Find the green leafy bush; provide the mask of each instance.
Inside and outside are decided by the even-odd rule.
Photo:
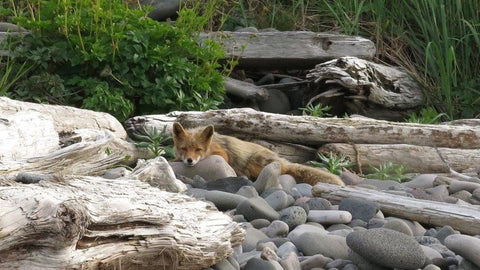
[[[375,179],[382,180],[393,180],[398,182],[402,182],[407,180],[410,178],[404,174],[407,172],[407,167],[406,167],[402,165],[393,164],[392,162],[386,162],[382,164],[377,168],[375,167],[370,165],[369,169],[373,172],[370,174],[365,175],[365,178]]]
[[[202,110],[214,108],[222,102],[224,92],[221,66],[217,61],[225,56],[223,49],[213,41],[205,42],[201,47],[197,42],[198,33],[205,27],[215,7],[215,0],[210,4],[182,9],[175,24],[156,22],[147,17],[149,10],[144,8],[133,8],[120,0],[53,0],[49,1],[39,0],[27,10],[18,5],[13,9],[14,21],[33,32],[22,40],[13,41],[9,44],[14,48],[11,53],[17,63],[27,63],[35,67],[26,80],[20,81],[6,94],[11,97],[26,100],[67,104],[100,111],[106,111],[123,120],[135,113],[139,114],[167,112],[173,110]]]
[[[349,161],[348,159],[345,155],[337,156],[335,155],[331,152],[330,151],[328,157],[320,153],[317,153],[317,155],[320,160],[320,162],[316,161],[310,161],[308,164],[309,166],[321,168],[325,168],[330,172],[334,174],[339,175],[341,174],[343,169],[346,168],[350,168],[354,167],[354,164]]]

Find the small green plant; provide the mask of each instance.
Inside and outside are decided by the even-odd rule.
[[[132,137],[140,142],[135,143],[136,147],[141,148],[147,149],[155,156],[153,157],[163,156],[168,159],[175,157],[175,155],[172,144],[171,145],[172,137],[166,134],[166,125],[160,133],[157,128],[154,127],[150,129],[146,129],[143,133],[145,135],[133,132]]]
[[[409,115],[408,122],[414,123],[431,124],[435,124],[439,123],[442,118],[448,118],[448,115],[445,113],[438,113],[435,109],[431,107],[429,107],[421,109],[419,113],[412,113]]]
[[[307,115],[317,117],[330,117],[333,115],[327,112],[332,109],[332,107],[328,105],[324,106],[324,105],[320,103],[316,105],[309,104],[304,108],[299,108],[303,111],[303,115]]]
[[[393,164],[392,162],[386,162],[384,163],[383,163],[377,168],[371,165],[370,164],[370,169],[373,173],[365,175],[366,178],[384,180],[393,180],[399,182],[405,181],[405,180],[409,179],[405,174],[408,168],[402,165]]]
[[[320,162],[316,161],[310,161],[307,165],[314,167],[325,168],[330,172],[334,174],[339,175],[342,173],[343,168],[350,168],[354,166],[347,158],[345,155],[337,156],[335,155],[331,152],[329,152],[328,157],[320,153],[317,153],[317,155],[320,160]]]
[[[22,63],[17,63],[13,61],[11,56],[7,55],[6,59],[3,63],[0,57],[0,96],[5,96],[8,91],[15,83],[23,78],[34,66],[27,63],[26,61]]]

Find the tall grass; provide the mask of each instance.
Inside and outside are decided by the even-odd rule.
[[[423,85],[427,94],[429,106],[433,106],[440,112],[446,113],[449,118],[470,117],[480,117],[480,49],[480,1],[476,0],[318,0],[314,1],[296,0],[237,0],[233,6],[232,19],[242,13],[242,26],[275,27],[280,30],[306,29],[314,31],[336,31],[351,35],[362,35],[373,40],[377,47],[377,60],[390,64],[402,66]]]

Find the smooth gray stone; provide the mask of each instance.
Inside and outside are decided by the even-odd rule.
[[[279,261],[280,259],[274,250],[267,246],[266,246],[262,249],[261,254],[261,258],[268,261]]]
[[[256,220],[252,220],[250,223],[254,228],[259,229],[266,227],[267,227],[272,223],[268,220],[264,219],[254,219]]]
[[[242,247],[244,252],[248,252],[256,249],[257,244],[260,240],[269,239],[267,238],[269,237],[259,230],[254,228],[250,228],[246,229],[246,235],[244,240],[242,244]]]
[[[310,270],[316,268],[323,268],[329,263],[333,261],[332,259],[319,254],[311,256],[310,257],[300,262],[301,268],[303,270]]]
[[[235,193],[238,195],[240,195],[249,198],[258,197],[259,195],[255,188],[252,186],[243,186]]]
[[[240,270],[240,266],[236,259],[231,256],[227,258],[227,259],[234,268],[236,270]]]
[[[280,262],[280,264],[284,270],[301,270],[300,262],[296,253],[291,252],[285,256],[284,256]]]
[[[435,174],[421,174],[416,176],[411,180],[411,181],[403,183],[404,186],[411,188],[421,188],[423,189],[428,188],[432,188],[434,185],[434,181],[437,177],[439,175]]]
[[[480,239],[475,237],[464,235],[458,234],[454,234],[445,238],[445,243],[446,247],[475,265],[480,269]]]
[[[286,242],[280,246],[277,251],[277,254],[281,259],[290,253],[294,253],[299,256],[299,252],[295,245],[291,242]]]
[[[290,102],[286,94],[281,91],[282,90],[274,89],[267,89],[269,94],[268,100],[264,101],[260,101],[258,102],[259,108],[261,111],[266,112],[284,114],[288,112],[291,108]]]
[[[352,261],[361,270],[390,270],[391,268],[384,267],[373,263],[367,260],[352,250],[349,250],[349,254],[348,259]]]
[[[256,219],[261,219],[263,218],[271,221],[276,220],[280,218],[280,214],[271,207],[263,198],[259,197],[253,197],[255,198],[250,198],[243,201],[237,206],[236,210],[237,214],[243,214],[246,219],[250,221]]]
[[[323,198],[315,197],[313,198],[311,198],[308,202],[310,211],[311,210],[331,210],[332,206],[330,202]]]
[[[195,166],[188,166],[181,162],[169,162],[169,164],[172,168],[176,174],[182,175],[187,177],[192,178],[196,175],[200,176],[207,181],[212,181],[218,179],[231,177],[235,177],[237,176],[235,172],[231,166],[220,156],[216,155],[213,155],[199,161]]]
[[[257,258],[260,259],[261,253],[261,251],[253,250],[252,251],[246,252],[244,252],[238,255],[237,260],[240,266],[243,267],[244,267],[247,262],[251,259],[253,258]]]
[[[451,226],[447,225],[445,226],[444,226],[440,229],[437,232],[435,236],[442,244],[446,244],[444,242],[445,238],[449,236],[454,234],[458,234]]]
[[[276,251],[278,250],[278,248],[275,244],[275,243],[271,241],[266,242],[262,242],[260,241],[258,242],[257,243],[256,250],[261,251],[266,247],[268,247],[273,250]]]
[[[278,270],[273,263],[259,258],[253,258],[249,260],[243,269],[246,270]]]
[[[294,187],[296,184],[295,178],[292,176],[288,174],[283,174],[279,176],[279,182],[281,185],[282,189],[286,191],[290,191],[292,187]]]
[[[310,210],[308,214],[308,221],[316,222],[322,224],[330,224],[347,223],[351,222],[352,218],[352,217],[351,213],[347,211],[333,210]]]
[[[184,2],[184,0],[180,1],[178,0],[142,0],[139,2],[143,5],[150,5],[154,7],[154,10],[151,11],[148,16],[154,20],[160,21],[164,21],[169,18],[176,17],[177,11],[179,10],[180,4],[182,2]]]
[[[302,196],[309,197],[313,197],[312,192],[312,186],[309,184],[303,183],[299,183],[301,184],[296,184],[295,187],[300,193]]]
[[[336,259],[348,259],[348,247],[346,243],[345,237],[333,235],[329,235],[322,233],[312,233],[308,232],[303,234],[299,238],[299,242],[296,246],[302,253],[308,256],[312,256],[317,254],[321,254],[328,257]]]
[[[259,193],[261,193],[265,190],[271,188],[280,188],[281,190],[281,186],[279,182],[279,177],[281,173],[281,164],[278,162],[272,162],[263,168],[253,185]]]
[[[379,209],[379,205],[377,203],[356,198],[347,198],[342,200],[339,206],[339,210],[349,211],[352,215],[352,219],[360,219],[367,222],[374,217]]]
[[[383,228],[394,230],[405,234],[409,236],[413,236],[413,233],[409,226],[404,222],[402,220],[396,219],[389,219],[391,220],[387,220],[386,222],[383,226]]]
[[[271,207],[277,211],[278,211],[287,207],[288,205],[288,196],[286,192],[282,190],[279,190],[272,193],[265,198],[265,200]]]
[[[210,190],[225,191],[223,192],[235,193],[239,191],[242,187],[252,186],[252,181],[248,180],[247,178],[241,177],[229,177],[225,178],[222,178],[206,182],[205,187],[205,189]]]
[[[298,245],[300,242],[300,236],[308,232],[318,233],[322,233],[327,234],[326,230],[320,227],[314,225],[308,224],[302,224],[297,227],[288,234],[288,239],[290,239],[294,245]]]
[[[205,196],[205,199],[214,203],[217,208],[221,210],[228,210],[237,208],[238,205],[244,201],[248,199],[245,197],[231,193],[227,192],[219,191],[211,190],[213,191],[208,191]]]
[[[270,225],[266,228],[265,232],[267,236],[271,238],[280,237],[287,237],[287,236],[289,232],[289,225],[284,222],[280,220],[273,220]]]
[[[280,216],[280,220],[284,222],[288,225],[290,229],[293,229],[300,225],[304,224],[307,220],[307,215],[304,209],[298,206],[292,206],[282,210],[279,212]]]

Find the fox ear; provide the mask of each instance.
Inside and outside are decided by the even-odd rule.
[[[210,142],[213,136],[214,132],[214,127],[215,126],[212,125],[208,126],[202,131],[201,136],[206,142]]]
[[[174,137],[178,137],[179,138],[185,135],[186,132],[185,131],[183,127],[180,123],[175,122],[173,125],[173,133]]]

